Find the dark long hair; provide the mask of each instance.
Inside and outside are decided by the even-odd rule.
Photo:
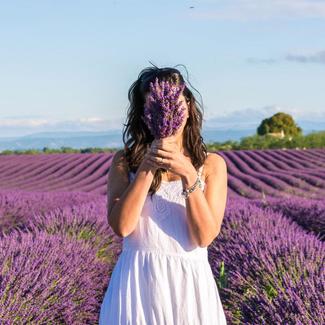
[[[183,77],[178,69],[174,68],[159,68],[154,65],[153,67],[148,67],[142,70],[139,75],[137,80],[133,82],[128,92],[128,98],[130,103],[127,113],[127,121],[123,132],[124,154],[128,165],[129,171],[136,172],[144,157],[148,148],[154,139],[148,128],[142,119],[144,111],[145,96],[150,90],[150,82],[154,82],[156,77],[160,80],[168,81],[173,84],[179,85],[185,83],[185,87],[183,91],[183,95],[188,103],[189,111],[189,117],[183,131],[183,143],[190,155],[193,166],[197,169],[204,164],[207,154],[207,148],[200,133],[202,126],[203,113],[199,109],[204,106],[197,102],[194,96],[186,84]],[[163,168],[158,168],[156,172],[152,183],[149,192],[152,196],[160,186],[162,178]]]

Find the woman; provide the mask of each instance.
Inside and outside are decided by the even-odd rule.
[[[128,94],[130,105],[128,112],[126,129],[123,133],[124,150],[118,151],[114,156],[108,176],[108,222],[116,234],[123,237],[123,249],[114,268],[100,311],[99,325],[135,324],[140,325],[181,325],[211,325],[226,324],[226,320],[216,284],[208,260],[207,247],[219,234],[225,210],[227,193],[227,169],[225,161],[220,155],[213,153],[208,154],[200,133],[202,122],[202,114],[192,93],[186,85],[179,97],[186,107],[182,124],[174,135],[155,140],[142,118],[150,89],[150,83],[157,78],[178,86],[185,83],[181,73],[176,68],[164,68],[150,67],[143,70],[136,81],[132,84]],[[126,134],[130,138],[125,141]]]

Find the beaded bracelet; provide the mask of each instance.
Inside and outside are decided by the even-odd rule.
[[[183,189],[182,193],[180,194],[185,197],[186,200],[191,192],[192,193],[198,186],[201,188],[202,188],[202,185],[200,177],[198,176],[195,183],[193,184],[195,185],[193,185],[187,189]]]

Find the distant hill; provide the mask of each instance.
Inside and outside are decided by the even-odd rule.
[[[0,151],[6,150],[42,149],[45,147],[53,149],[58,149],[64,146],[70,147],[75,149],[79,149],[91,147],[110,148],[123,148],[122,135],[122,131],[118,130],[111,130],[113,131],[101,132],[85,132],[81,131],[77,132],[41,132],[19,137],[0,138]],[[202,135],[205,143],[222,142],[229,140],[239,141],[240,138],[255,134],[256,130],[255,128],[247,129],[230,129],[218,130],[211,128],[207,128],[203,130]],[[311,132],[305,132],[306,135]]]
[[[12,150],[19,150],[32,148],[35,149],[42,149],[46,147],[54,149],[58,149],[62,146],[66,146],[77,149],[89,147],[102,147],[117,148],[123,146],[122,137],[122,131],[116,130],[105,132],[41,132],[20,137],[14,138],[0,138],[0,151],[7,149]],[[202,135],[206,143],[215,141],[238,140],[244,136],[250,135],[255,132],[255,129],[247,130],[221,130],[207,129],[202,132]]]

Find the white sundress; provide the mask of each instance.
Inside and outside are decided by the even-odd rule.
[[[123,248],[114,267],[100,310],[99,325],[222,325],[227,324],[222,304],[209,262],[207,247],[194,246],[190,240],[187,222],[185,198],[181,197],[182,185],[182,180],[168,181],[162,181],[161,186],[151,200],[149,193],[146,199],[136,228],[131,234],[123,238]],[[135,173],[129,173],[132,182]],[[203,165],[199,170],[198,175],[201,176]],[[202,186],[206,185],[202,179]]]

